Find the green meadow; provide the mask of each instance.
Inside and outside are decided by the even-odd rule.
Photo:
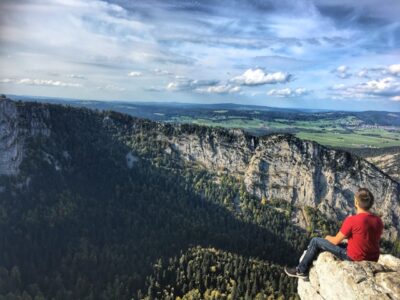
[[[347,117],[331,120],[326,119],[309,121],[285,120],[287,119],[264,120],[257,118],[251,118],[240,116],[234,116],[224,115],[226,111],[216,111],[214,116],[198,118],[187,116],[174,117],[172,121],[180,123],[188,123],[215,127],[234,128],[239,128],[259,135],[277,132],[290,132],[302,139],[315,141],[323,145],[335,147],[358,148],[381,148],[395,146],[400,146],[400,128],[388,129],[383,127],[375,128],[364,127],[360,125],[360,120],[353,117]]]

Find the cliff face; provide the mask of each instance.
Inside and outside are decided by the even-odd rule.
[[[336,258],[330,253],[324,252],[318,257],[310,271],[308,280],[299,279],[298,284],[298,294],[302,300],[333,300],[342,299],[351,300],[400,299],[400,259],[390,255],[382,255],[377,263],[365,261],[361,262],[355,262],[341,261]]]
[[[26,138],[39,135],[50,136],[50,129],[45,125],[44,120],[49,117],[49,111],[39,106],[41,105],[29,107],[22,106],[18,108],[17,103],[6,99],[0,99],[0,175],[16,175],[24,155],[24,143]]]
[[[361,186],[369,187],[376,197],[375,208],[388,226],[384,236],[389,239],[397,239],[400,231],[400,184],[363,159],[355,157],[346,152],[328,149],[314,142],[300,140],[290,135],[280,134],[265,136],[260,138],[249,135],[240,130],[230,130],[200,127],[191,125],[169,125],[138,119],[115,113],[105,113],[87,112],[90,118],[101,119],[102,129],[110,132],[132,149],[132,153],[154,159],[161,154],[168,161],[175,161],[188,167],[192,165],[199,166],[214,174],[217,181],[220,174],[228,174],[242,179],[248,191],[259,197],[265,196],[269,200],[278,200],[287,201],[295,207],[292,217],[299,225],[307,223],[300,210],[306,206],[315,207],[330,218],[340,220],[351,213],[353,206],[353,193]],[[52,118],[52,106],[37,104],[26,104],[0,100],[0,158],[1,174],[16,175],[23,156],[24,139],[39,134],[49,138],[51,132],[47,120]],[[68,113],[74,114],[75,109],[63,108]],[[145,149],[159,149],[156,153]]]
[[[13,175],[17,173],[18,167],[22,159],[22,149],[21,144],[18,140],[18,128],[16,120],[17,120],[17,110],[14,102],[4,100],[0,100],[0,175]]]
[[[134,140],[146,139],[152,143],[157,143],[161,151],[171,158],[177,158],[191,164],[195,163],[216,174],[225,173],[239,177],[244,180],[247,190],[260,198],[264,196],[268,199],[274,199],[286,201],[299,208],[307,206],[316,208],[331,218],[342,220],[354,210],[354,192],[361,186],[369,188],[376,197],[375,209],[382,217],[384,222],[389,225],[385,233],[385,238],[394,239],[399,236],[400,228],[400,184],[365,160],[352,155],[346,152],[328,149],[314,142],[300,140],[291,135],[277,134],[266,136],[259,138],[248,135],[239,130],[210,129],[200,133],[192,133],[186,125],[174,126],[158,124],[156,129],[149,129],[148,124],[140,124],[134,122],[124,134]],[[301,225],[306,223],[300,209],[295,209],[292,218]]]
[[[390,153],[383,155],[365,157],[366,160],[372,163],[378,167],[397,181],[400,182],[400,153]]]

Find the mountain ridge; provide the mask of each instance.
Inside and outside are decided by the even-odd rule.
[[[298,207],[291,215],[293,220],[304,227],[307,222],[303,216],[302,207],[314,207],[331,219],[342,219],[354,208],[352,194],[359,185],[371,188],[377,199],[376,207],[387,226],[385,237],[390,240],[395,240],[399,237],[400,227],[399,219],[400,213],[400,184],[395,181],[366,160],[353,156],[347,152],[330,149],[314,142],[301,140],[289,134],[273,134],[260,137],[256,137],[237,129],[209,128],[195,125],[179,124],[175,125],[165,124],[133,117],[114,112],[97,113],[87,110],[88,114],[101,119],[104,128],[130,148],[135,154],[153,160],[166,160],[180,166],[194,164],[214,173],[217,182],[220,174],[230,174],[243,180],[247,191],[261,199],[285,201]],[[53,106],[45,104],[33,104],[20,103],[20,109],[30,122],[22,133],[26,135],[35,135],[39,133],[49,136],[52,130],[43,125]],[[4,106],[14,106],[17,102],[3,101],[3,112],[9,111]],[[21,151],[17,149],[7,152],[21,155]],[[74,108],[62,108],[66,111],[73,113]],[[158,151],[148,151],[149,146]],[[18,162],[18,155],[11,161]],[[11,133],[15,124],[8,129]],[[15,147],[18,143],[8,142]]]
[[[261,137],[256,137],[239,130],[210,129],[183,124],[175,126],[157,123],[155,131],[146,132],[147,135],[153,134],[154,142],[162,144],[159,151],[164,151],[170,156],[179,155],[184,161],[200,163],[204,168],[217,172],[225,169],[228,173],[242,175],[248,191],[257,195],[260,199],[264,196],[282,199],[292,203],[299,199],[301,204],[317,208],[332,218],[343,219],[346,215],[342,210],[349,211],[354,208],[352,194],[359,185],[369,186],[376,195],[382,195],[383,201],[378,198],[376,206],[386,222],[397,229],[386,234],[391,239],[397,239],[399,228],[399,184],[372,164],[347,152],[333,150],[310,141],[303,141],[289,134],[274,134]],[[121,134],[129,139],[124,142],[133,142],[129,137],[139,136],[144,133],[136,125],[131,127],[132,131]],[[290,168],[280,168],[281,163],[288,165],[294,162],[302,168],[297,174],[290,173]],[[266,175],[274,180],[264,180],[267,166],[270,171],[269,175],[276,173],[283,172],[283,178]],[[326,195],[334,197],[335,201],[326,203],[318,202],[318,194],[321,198]],[[200,135],[193,134],[193,128],[198,128]],[[299,176],[303,178],[305,174],[306,180],[298,182]],[[151,121],[142,127],[149,129]],[[324,171],[320,173],[319,167],[325,167]],[[286,150],[286,156],[282,155],[282,150]],[[319,160],[319,154],[323,154],[323,159]],[[311,171],[315,176],[306,175]],[[304,186],[299,191],[296,186]],[[341,193],[338,189],[346,190]],[[296,214],[297,219],[302,215]],[[279,191],[280,185],[284,188]],[[129,129],[129,124],[124,127]],[[266,189],[266,181],[269,185]],[[344,169],[351,166],[349,170]]]

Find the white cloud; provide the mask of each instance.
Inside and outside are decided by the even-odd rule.
[[[171,82],[167,85],[166,89],[170,91],[176,91],[181,90],[187,87],[185,84],[177,82]]]
[[[400,76],[400,64],[392,64],[392,65],[381,67],[364,68],[360,70],[357,74],[358,77],[365,78],[369,78],[373,76],[379,76],[383,75],[390,76]]]
[[[53,80],[41,79],[33,79],[29,78],[17,79],[12,79],[6,78],[0,80],[0,83],[10,83],[26,85],[39,86],[47,86],[52,87],[50,86],[57,87],[82,87],[82,84],[76,83],[65,82],[57,80],[57,81]]]
[[[268,84],[285,83],[289,82],[292,79],[292,75],[287,73],[282,72],[268,73],[265,72],[261,69],[247,69],[242,75],[234,77],[229,81],[237,84],[251,86]]]
[[[202,87],[214,86],[218,84],[218,81],[214,80],[195,80],[187,78],[183,76],[176,76],[174,81],[169,83],[166,88],[169,91],[185,91],[195,90]]]
[[[336,84],[332,86],[331,89],[334,90],[341,90],[346,88],[346,85],[344,84]]]
[[[399,101],[400,103],[400,94],[399,96],[396,96],[389,98],[393,101]]]
[[[95,89],[101,90],[105,90],[112,91],[121,92],[126,90],[125,88],[121,87],[111,84],[108,84],[103,86],[99,86]]]
[[[340,65],[342,66],[337,67],[336,71],[339,73],[346,73],[348,70],[348,66],[344,65]]]
[[[238,86],[233,86],[228,84],[226,85],[219,85],[204,87],[195,89],[196,92],[201,93],[219,94],[236,93],[240,92],[241,90],[242,89]]]
[[[400,76],[400,64],[395,64],[388,66],[387,69],[386,69],[389,74],[397,76]]]
[[[86,77],[82,75],[76,74],[70,74],[68,77],[75,79],[83,79],[81,80],[86,79]]]
[[[170,51],[162,47],[158,44],[153,30],[155,25],[150,22],[145,22],[135,13],[129,11],[118,5],[96,0],[36,0],[34,1],[7,1],[4,5],[0,0],[0,17],[2,21],[0,25],[0,44],[7,46],[9,51],[17,56],[23,56],[28,57],[27,62],[30,66],[41,65],[38,69],[45,70],[53,69],[51,59],[63,63],[64,70],[58,69],[57,72],[66,73],[74,67],[75,72],[94,73],[92,68],[114,69],[124,70],[128,67],[148,69],[153,68],[152,62],[158,59],[171,59],[177,57]],[[104,71],[101,75],[104,80],[114,80]],[[18,76],[23,77],[23,70],[16,68],[19,72]],[[38,59],[31,54],[37,55]],[[24,75],[35,77],[35,75]]]
[[[197,93],[208,94],[226,94],[239,93],[241,90],[240,86],[232,85],[227,83],[222,85],[218,80],[195,80],[188,78],[184,76],[175,76],[175,81],[171,82],[166,86],[166,90],[171,91],[189,91]]]
[[[157,68],[153,70],[153,72],[155,75],[164,76],[168,76],[173,75],[173,73],[169,71],[165,70],[162,70]]]
[[[386,95],[392,95],[398,93],[400,93],[400,81],[392,77],[386,77],[386,78],[375,80],[367,81],[369,82],[359,84],[355,86],[356,90],[366,94],[379,95],[385,96]]]
[[[107,1],[91,0],[86,1],[74,0],[53,0],[54,3],[67,7],[82,8],[80,9],[86,8],[95,10],[99,9],[114,12],[121,13],[126,12],[125,9],[118,5],[106,2]]]
[[[366,82],[348,86],[342,85],[335,85],[330,89],[335,91],[335,95],[344,98],[355,98],[378,97],[388,97],[396,101],[397,97],[400,97],[400,80],[394,77],[386,77],[381,79],[371,80]]]
[[[127,74],[129,77],[139,77],[143,75],[142,72],[136,71],[132,71]]]
[[[351,77],[351,73],[349,71],[349,67],[345,65],[342,65],[336,68],[336,69],[332,71],[337,77],[344,79]]]
[[[146,91],[151,92],[164,92],[165,90],[164,88],[154,87],[156,86],[152,86],[148,87],[146,87],[142,88]]]
[[[369,76],[369,70],[367,69],[363,69],[361,70],[357,73],[358,78],[359,77],[364,78],[368,78]]]
[[[311,93],[311,91],[307,89],[303,88],[299,88],[293,89],[289,88],[285,88],[283,89],[273,89],[267,92],[267,95],[271,96],[282,97],[298,97],[306,95]]]

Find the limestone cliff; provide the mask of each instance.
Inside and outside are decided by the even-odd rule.
[[[22,159],[22,152],[21,145],[18,140],[18,127],[16,121],[17,112],[16,108],[15,103],[1,99],[0,102],[0,175],[11,175],[16,174],[19,165]]]
[[[314,263],[310,271],[308,280],[299,279],[298,284],[298,294],[302,300],[336,300],[338,299],[355,300],[400,299],[400,259],[390,255],[382,255],[377,263],[368,261],[356,262],[342,261],[336,258],[331,253],[323,252]]]
[[[301,140],[291,135],[285,134],[275,134],[262,137],[251,136],[239,130],[210,129],[193,132],[191,127],[184,125],[168,125],[158,124],[151,129],[150,122],[144,124],[135,120],[123,134],[127,137],[127,143],[135,144],[138,140],[156,144],[170,159],[179,159],[189,164],[197,164],[216,174],[226,173],[242,178],[248,191],[260,197],[264,196],[268,199],[284,200],[299,208],[307,206],[316,208],[330,218],[342,220],[354,210],[354,193],[360,186],[367,187],[376,195],[376,212],[381,215],[384,222],[387,226],[385,237],[393,240],[398,238],[400,230],[400,184],[372,164],[347,152],[330,149],[313,142]],[[294,210],[293,220],[300,224],[305,223],[300,210]]]
[[[400,182],[400,153],[390,153],[382,155],[372,156],[365,157],[366,160],[372,163],[378,167],[393,178],[399,182]]]
[[[39,135],[49,136],[50,132],[49,128],[44,124],[44,120],[49,117],[49,111],[40,105],[34,106],[28,108],[23,105],[18,109],[18,103],[2,98],[0,101],[0,175],[16,175],[23,158],[24,152],[24,142],[26,138]]]

